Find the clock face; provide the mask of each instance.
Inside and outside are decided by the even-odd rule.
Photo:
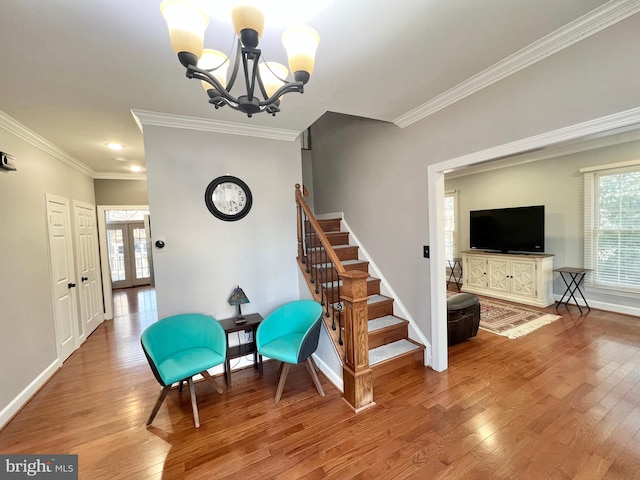
[[[250,190],[246,183],[236,177],[228,176],[224,176],[214,179],[208,186],[205,192],[205,202],[210,212],[219,219],[227,221],[235,221],[240,219],[247,215],[252,205],[252,195]]]

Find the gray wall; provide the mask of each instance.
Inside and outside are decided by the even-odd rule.
[[[18,170],[14,172],[0,171],[0,332],[0,412],[9,407],[10,403],[40,375],[56,361],[56,346],[48,256],[45,193],[94,204],[93,180],[5,129],[0,128],[0,149],[15,155]]]
[[[582,174],[578,173],[581,168],[640,159],[640,140],[608,147],[600,148],[472,175],[446,179],[444,189],[458,191],[459,208],[460,250],[469,248],[469,210],[536,205],[545,205],[545,252],[554,255],[554,267],[583,267],[583,221]],[[588,292],[588,300],[617,305],[640,307],[640,299]],[[554,294],[563,295],[565,286],[560,278],[556,278],[554,284]]]
[[[404,129],[389,124],[328,113],[312,127],[315,209],[317,213],[344,212],[345,218],[425,334],[430,340],[430,307],[429,260],[422,258],[422,246],[428,242],[427,165],[435,163],[628,109],[640,105],[640,89],[636,86],[640,73],[640,44],[637,33],[640,29],[640,15],[635,15],[468,97]]]
[[[282,303],[299,298],[297,254],[297,226],[295,200],[295,183],[302,183],[300,143],[163,127],[145,126],[144,134],[149,194],[149,207],[154,226],[154,239],[163,237],[167,245],[163,250],[153,249],[153,256],[159,317],[189,311],[210,314],[219,319],[233,316],[235,310],[226,302],[235,285],[240,285],[251,302],[242,308],[245,313],[258,312],[265,315]],[[204,193],[209,183],[217,177],[226,174],[238,177],[247,183],[253,194],[253,206],[248,215],[239,221],[227,222],[215,218],[207,209],[204,200]]]
[[[148,200],[147,184],[146,180],[114,180],[94,179],[95,197],[96,205],[148,205]]]

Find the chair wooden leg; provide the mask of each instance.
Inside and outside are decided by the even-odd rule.
[[[211,375],[210,375],[208,371],[205,370],[201,372],[201,375],[212,384],[218,393],[220,394],[224,393],[224,391]]]
[[[195,424],[195,428],[199,428],[200,426],[198,411],[196,397],[195,393],[195,389],[192,378],[188,378],[188,382],[190,390],[191,401],[194,419]]]
[[[282,366],[282,371],[278,385],[276,393],[275,401],[276,405],[280,400],[284,387],[286,380],[291,364],[282,362],[283,368]]]
[[[305,363],[312,377],[314,383],[320,396],[323,397],[325,396],[324,392],[316,372],[314,363],[313,362],[311,358],[312,357],[308,357]]]
[[[170,390],[171,386],[169,385],[170,386],[165,386],[163,387],[149,418],[146,424],[148,426],[151,424],[157,413],[160,407]]]

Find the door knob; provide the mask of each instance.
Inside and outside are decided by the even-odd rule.
[[[69,289],[77,287],[76,286],[76,284],[74,283],[70,283],[72,282],[68,283],[68,287]]]
[[[83,277],[81,278],[82,282],[88,281],[88,277]]]

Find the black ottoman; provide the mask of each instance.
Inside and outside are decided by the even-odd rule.
[[[447,315],[448,345],[450,346],[476,336],[479,327],[480,319],[480,304],[479,299],[475,295],[467,293],[459,293],[447,298]]]

